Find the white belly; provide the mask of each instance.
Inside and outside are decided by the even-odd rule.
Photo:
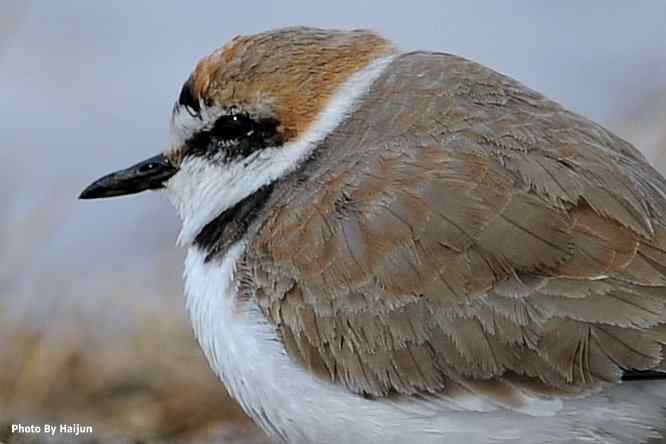
[[[249,415],[274,438],[293,444],[360,443],[394,444],[411,443],[454,443],[477,444],[496,442],[519,443],[565,443],[576,442],[624,444],[641,442],[655,435],[653,428],[666,426],[662,409],[666,404],[666,383],[624,384],[592,398],[565,402],[562,410],[552,416],[535,417],[500,409],[483,413],[463,410],[439,401],[399,402],[368,400],[352,394],[341,387],[325,383],[311,376],[293,362],[286,353],[273,327],[267,323],[254,304],[238,305],[234,300],[236,292],[232,282],[235,265],[244,252],[245,242],[239,242],[231,248],[222,262],[204,263],[205,255],[195,247],[189,248],[185,270],[187,304],[196,335],[212,368]]]

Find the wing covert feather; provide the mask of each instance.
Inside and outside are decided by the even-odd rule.
[[[618,381],[624,369],[652,369],[662,365],[662,348],[666,340],[666,183],[631,145],[508,78],[464,59],[449,55],[418,53],[400,57],[355,114],[320,147],[320,152],[297,177],[282,186],[292,188],[258,227],[248,261],[257,301],[279,331],[289,353],[317,376],[367,396],[474,393],[519,409],[525,397],[577,396]]]

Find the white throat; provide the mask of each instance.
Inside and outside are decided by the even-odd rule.
[[[395,56],[388,56],[375,61],[353,75],[341,85],[316,121],[303,135],[296,140],[278,148],[268,148],[258,151],[246,158],[221,165],[215,164],[199,158],[186,158],[181,166],[180,171],[167,182],[166,194],[177,209],[182,220],[182,228],[178,238],[178,243],[183,246],[190,245],[204,227],[223,212],[262,187],[294,171],[311,155],[317,145],[321,141],[345,120],[356,108],[373,83],[382,73]]]

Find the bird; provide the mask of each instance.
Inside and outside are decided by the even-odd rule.
[[[301,443],[640,443],[660,436],[666,425],[666,361],[666,181],[630,143],[504,74],[455,54],[427,51],[401,52],[391,41],[372,31],[288,27],[235,38],[199,61],[181,89],[171,114],[169,142],[163,153],[94,181],[79,197],[85,200],[158,190],[172,202],[183,222],[177,242],[187,250],[184,269],[186,304],[196,337],[211,367],[243,409],[276,442]]]

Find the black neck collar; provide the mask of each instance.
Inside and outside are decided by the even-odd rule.
[[[208,262],[215,258],[222,258],[230,247],[236,242],[242,239],[246,233],[250,225],[256,218],[273,191],[273,185],[269,184],[261,188],[222,213],[206,225],[199,233],[196,237],[193,244],[206,253],[205,262]]]

